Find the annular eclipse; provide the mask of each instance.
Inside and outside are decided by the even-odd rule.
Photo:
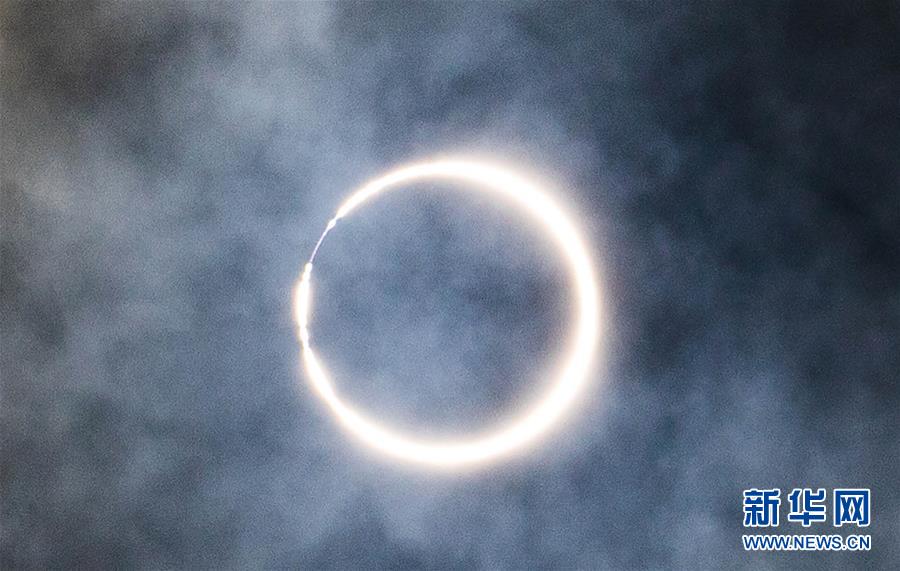
[[[350,195],[328,222],[303,270],[294,290],[294,313],[301,346],[301,355],[307,377],[313,390],[344,429],[365,444],[395,459],[432,467],[451,468],[492,462],[526,449],[561,421],[584,393],[596,364],[601,338],[601,294],[593,262],[586,244],[576,225],[551,195],[526,178],[507,168],[468,159],[445,159],[418,163],[398,168],[368,182]],[[482,434],[444,439],[428,439],[396,430],[383,420],[373,418],[351,406],[340,397],[324,364],[313,348],[310,328],[314,262],[321,246],[329,233],[341,220],[358,211],[367,203],[382,194],[420,182],[448,182],[461,184],[517,206],[534,221],[553,244],[568,270],[568,284],[573,302],[572,321],[558,368],[554,369],[547,389],[525,410]]]

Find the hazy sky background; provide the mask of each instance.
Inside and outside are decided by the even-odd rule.
[[[895,3],[592,3],[76,4],[3,2],[0,6],[2,75],[2,271],[0,275],[2,468],[0,476],[0,564],[4,569],[62,567],[227,568],[545,568],[900,567],[900,159],[900,11]],[[534,173],[566,201],[593,244],[607,295],[609,344],[593,390],[571,421],[530,454],[499,466],[462,475],[435,474],[382,460],[345,435],[304,385],[289,304],[293,283],[327,219],[354,186],[402,162],[448,154],[486,157]],[[567,325],[565,284],[548,244],[514,213],[455,188],[397,194],[372,205],[329,237],[317,266],[316,340],[348,399],[398,426],[438,434],[488,427],[538,390]],[[874,548],[868,553],[747,554],[741,549],[741,492],[748,487],[872,487]],[[808,530],[783,522],[780,533],[832,533],[830,522]]]

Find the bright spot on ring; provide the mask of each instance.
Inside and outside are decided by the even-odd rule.
[[[560,421],[587,385],[600,339],[600,293],[592,261],[584,242],[575,226],[550,196],[529,181],[508,170],[480,162],[465,160],[439,160],[398,168],[364,185],[346,200],[327,224],[302,272],[294,293],[294,311],[300,339],[305,370],[314,390],[346,430],[369,446],[397,459],[419,464],[448,468],[483,463],[501,458],[526,447]],[[342,219],[378,194],[408,183],[423,180],[439,180],[461,182],[516,204],[537,221],[544,232],[556,245],[569,270],[571,287],[576,306],[562,362],[549,388],[532,407],[486,434],[458,439],[429,440],[398,432],[383,423],[362,414],[342,401],[311,344],[310,322],[311,282],[314,259],[327,234]]]

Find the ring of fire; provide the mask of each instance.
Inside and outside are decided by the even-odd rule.
[[[523,178],[505,169],[479,162],[464,160],[439,160],[399,168],[363,185],[341,205],[322,233],[297,283],[294,293],[294,312],[302,350],[302,358],[308,378],[316,394],[321,398],[344,428],[370,446],[390,456],[414,463],[446,468],[480,463],[503,457],[533,442],[561,419],[587,384],[600,338],[600,293],[592,262],[587,249],[575,226],[550,196]],[[397,432],[361,414],[340,399],[322,363],[310,345],[310,326],[311,280],[314,259],[328,232],[343,218],[378,194],[403,184],[424,179],[462,182],[511,200],[534,218],[556,244],[569,269],[576,307],[571,336],[555,381],[539,401],[519,417],[482,436],[455,440],[425,440]]]

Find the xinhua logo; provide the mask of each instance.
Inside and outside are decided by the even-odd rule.
[[[829,507],[831,511],[831,527],[855,526],[861,528],[868,527],[871,522],[871,489],[853,488],[836,488],[832,490],[829,504],[827,490],[823,488],[794,488],[786,496],[787,513],[786,520],[789,524],[799,524],[804,528],[822,524],[827,525]],[[837,534],[823,535],[743,535],[744,550],[790,551],[795,550],[821,551],[826,550],[869,550],[871,546],[871,535],[854,535],[844,536]],[[743,526],[749,528],[779,528],[782,500],[780,488],[752,488],[743,491]]]

